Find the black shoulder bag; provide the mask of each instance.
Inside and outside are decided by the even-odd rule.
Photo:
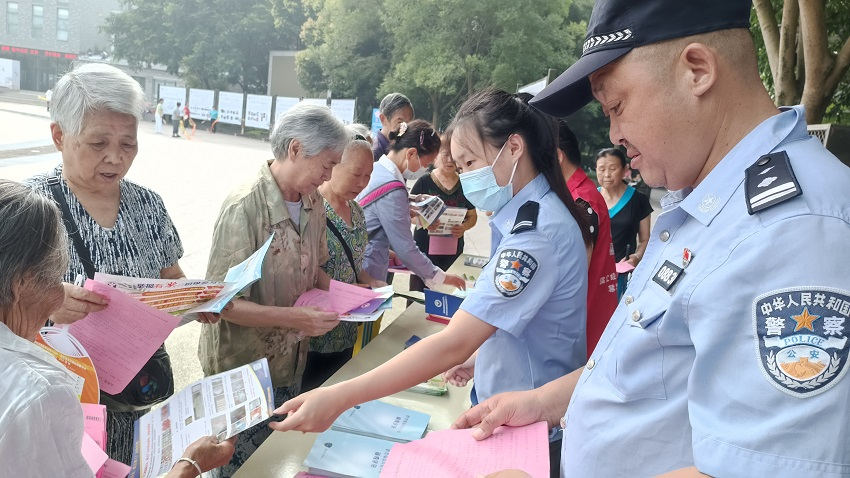
[[[144,410],[166,399],[174,393],[173,375],[169,357],[163,344],[153,355],[123,391],[116,395],[101,393],[101,402],[114,411],[129,411]],[[84,244],[79,229],[72,216],[64,193],[62,189],[60,179],[56,176],[51,176],[47,182],[54,200],[61,210],[65,227],[83,266],[87,278],[94,278],[95,268],[89,249]]]
[[[343,238],[341,234],[334,224],[330,218],[326,218],[327,225],[328,227],[341,244],[346,255],[349,261],[349,263],[355,275],[355,281],[357,281],[357,273],[358,271],[355,265],[352,252],[348,244]]]

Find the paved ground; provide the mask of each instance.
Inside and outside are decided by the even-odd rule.
[[[153,123],[142,123],[139,133],[139,153],[126,178],[152,189],[161,195],[182,239],[185,253],[180,263],[189,278],[204,278],[213,226],[223,199],[233,187],[253,177],[262,161],[272,156],[267,142],[232,136],[214,135],[199,130],[192,140],[171,138],[168,124],[164,135],[155,135]],[[48,114],[42,105],[6,101],[0,94],[0,178],[20,180],[53,168],[61,159],[50,141]],[[166,343],[173,362],[177,390],[202,376],[196,354],[200,326],[191,324],[174,331]],[[474,254],[487,254],[489,250],[489,229],[483,216],[477,226],[466,234],[466,250]],[[407,289],[407,278],[403,277],[395,283],[398,290]],[[404,301],[397,298],[392,318],[400,312]]]

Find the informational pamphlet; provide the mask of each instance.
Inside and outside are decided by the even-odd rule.
[[[439,225],[433,230],[428,233],[433,236],[448,235],[452,233],[451,229],[455,226],[461,225],[466,217],[467,212],[468,210],[464,208],[452,207],[447,207],[439,217]]]
[[[222,440],[235,435],[269,418],[274,408],[274,394],[267,359],[263,358],[247,365],[207,377],[188,386],[167,400],[161,407],[142,416],[135,424],[131,477],[137,478],[153,478],[169,471],[189,444],[204,436],[215,436]]]
[[[426,228],[430,226],[447,208],[444,203],[439,197],[430,195],[420,194],[421,195],[411,196],[410,201],[410,209],[415,215],[412,220],[418,227]]]
[[[52,327],[42,327],[36,339],[36,343],[55,357],[72,375],[76,381],[76,389],[78,397],[82,403],[95,404],[99,403],[99,385],[96,371],[92,360],[80,342],[70,334],[66,328]]]

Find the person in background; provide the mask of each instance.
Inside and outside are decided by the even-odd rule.
[[[599,190],[606,203],[610,219],[615,262],[626,262],[636,268],[644,254],[649,239],[652,208],[648,197],[644,195],[625,183],[624,176],[627,164],[625,154],[618,148],[606,148],[597,153],[596,164],[597,179],[600,185]],[[618,274],[617,287],[618,301],[627,287],[629,273]]]
[[[319,186],[319,192],[322,196],[327,217],[327,237],[329,260],[321,267],[331,279],[350,284],[360,284],[376,287],[386,286],[385,282],[374,279],[362,268],[364,255],[368,241],[364,212],[354,199],[368,183],[374,164],[371,153],[371,145],[359,134],[355,135],[355,126],[350,124],[346,127],[354,139],[345,147],[340,164],[334,167],[330,179]],[[308,391],[322,384],[351,358],[358,332],[358,323],[341,321],[333,330],[319,337],[311,338],[307,362],[302,381],[302,391]]]
[[[605,200],[583,170],[578,140],[564,119],[558,121],[558,154],[560,166],[571,195],[578,205],[588,213],[588,223],[594,242],[588,265],[587,324],[587,355],[591,354],[617,305],[617,291],[614,252],[611,235],[611,224]]]
[[[373,140],[372,148],[374,161],[378,161],[381,157],[389,152],[390,140],[389,136],[392,131],[397,131],[401,123],[410,123],[414,117],[414,110],[411,102],[406,96],[400,93],[390,93],[383,98],[379,106],[379,116],[382,128]]]
[[[242,297],[233,301],[231,310],[223,312],[221,322],[203,325],[199,343],[199,360],[206,376],[216,374],[247,364],[264,357],[268,359],[276,403],[281,403],[299,392],[309,346],[305,337],[322,336],[339,324],[338,314],[315,307],[295,307],[298,297],[312,288],[329,289],[330,278],[320,267],[329,260],[324,201],[316,189],[331,177],[332,170],[339,162],[350,137],[343,124],[333,116],[328,108],[301,103],[279,117],[270,139],[274,159],[261,165],[257,177],[233,190],[223,202],[214,230],[207,273],[207,280],[222,281],[229,268],[244,261],[273,235],[271,246],[263,264],[261,279],[244,291]],[[223,476],[231,476],[270,434],[268,427],[259,425],[241,433],[232,461],[218,472]]]
[[[191,115],[190,107],[187,101],[183,109],[183,118],[186,123],[183,123],[184,133],[191,128],[191,132],[188,136],[194,136],[195,128],[196,130],[196,125]]]
[[[210,118],[210,126],[209,130],[212,134],[216,134],[216,128],[219,114],[218,110],[214,107],[212,107],[209,112]]]
[[[162,134],[163,114],[163,103],[164,101],[161,97],[157,102],[155,109],[155,134]]]
[[[48,113],[50,110],[50,104],[52,100],[53,93],[53,89],[48,89],[45,93],[46,106]]]
[[[412,195],[423,194],[436,196],[443,200],[446,206],[467,209],[466,216],[462,224],[452,227],[451,236],[457,239],[457,250],[455,254],[445,255],[437,255],[429,253],[430,230],[418,228],[414,231],[414,239],[418,247],[431,261],[434,265],[446,271],[464,251],[464,233],[475,225],[477,221],[477,212],[474,206],[464,197],[457,166],[451,155],[449,134],[443,134],[440,151],[435,160],[433,169],[429,175],[425,175],[416,181],[411,191]],[[424,282],[417,275],[410,275],[410,290],[420,291],[424,289]]]
[[[185,276],[178,262],[183,254],[182,242],[160,196],[155,192],[124,179],[138,152],[138,127],[144,108],[144,95],[139,83],[122,71],[109,65],[93,63],[80,65],[64,75],[57,83],[51,115],[50,131],[54,145],[61,155],[61,164],[50,171],[27,179],[26,184],[57,203],[78,239],[69,243],[70,261],[64,275],[65,301],[49,318],[57,324],[68,324],[83,318],[90,312],[102,310],[106,307],[105,299],[100,295],[73,284],[79,275],[91,278],[97,272],[140,278],[179,279]],[[167,399],[173,392],[173,377],[169,358],[163,345],[154,354],[139,374],[117,395],[101,394],[101,401],[107,408],[107,452],[113,459],[129,464],[132,457],[133,423],[155,404]],[[201,319],[207,321],[214,319],[211,314],[202,314]]]
[[[440,149],[440,138],[428,122],[420,120],[409,123],[402,123],[397,131],[390,132],[389,152],[381,157],[375,166],[368,185],[356,198],[364,210],[369,238],[369,243],[366,249],[363,267],[371,277],[383,281],[387,279],[391,249],[408,269],[422,278],[430,288],[441,283],[465,289],[465,281],[457,275],[448,275],[433,263],[418,249],[411,233],[411,219],[408,193],[405,183],[406,178],[433,161]]]
[[[182,112],[181,103],[177,101],[175,108],[172,112],[171,118],[172,126],[172,137],[179,137],[179,128],[182,123]]]
[[[23,185],[9,180],[0,180],[0,222],[6,227],[0,228],[0,330],[0,477],[52,476],[70,478],[93,478],[93,473],[80,452],[84,429],[83,414],[77,394],[77,378],[53,357],[34,342],[46,320],[62,305],[65,295],[61,277],[69,264],[68,245],[60,211],[54,202]],[[232,454],[236,437],[220,443],[212,436],[201,438],[188,446],[181,459],[168,474],[166,478],[186,478],[198,476],[198,469],[206,471],[226,463]]]

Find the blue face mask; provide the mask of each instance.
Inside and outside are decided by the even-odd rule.
[[[514,166],[508,184],[499,187],[492,169],[498,160],[507,143],[507,140],[497,154],[492,164],[476,170],[463,173],[459,175],[464,195],[476,208],[487,211],[497,212],[513,198],[512,182],[518,162]]]

